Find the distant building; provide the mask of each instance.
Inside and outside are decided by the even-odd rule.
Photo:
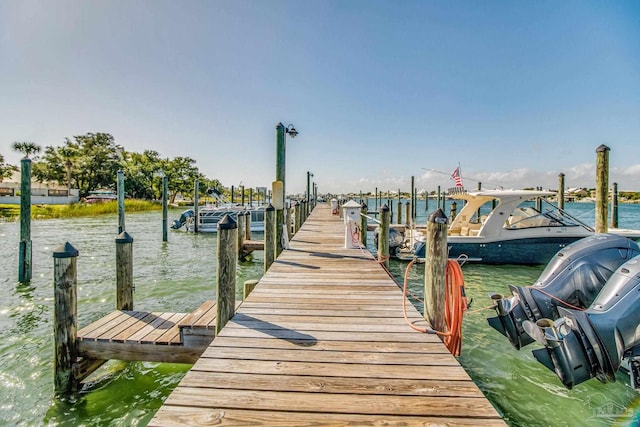
[[[67,204],[74,203],[79,201],[79,189],[74,189],[68,190],[66,186],[61,186],[56,183],[42,183],[32,180],[31,185],[31,204]],[[10,179],[3,180],[0,184],[0,204],[20,204],[20,193],[21,179],[20,172],[15,172]]]

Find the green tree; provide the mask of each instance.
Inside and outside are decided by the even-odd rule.
[[[187,195],[192,193],[195,179],[203,177],[195,165],[196,161],[194,159],[187,157],[177,157],[173,159],[166,159],[163,169],[165,174],[168,178],[169,194],[169,203],[174,203],[177,194],[179,193]]]
[[[24,158],[28,158],[32,154],[41,152],[41,146],[35,143],[31,142],[14,142],[12,145],[12,149],[17,152],[24,154]]]
[[[5,164],[4,157],[0,153],[0,182],[2,182],[4,178],[8,178],[11,177],[14,172],[18,170],[18,169],[15,165]]]
[[[143,199],[154,199],[156,195],[154,188],[154,172],[158,170],[163,169],[165,162],[157,151],[151,150],[146,150],[142,153],[126,153],[125,156],[124,168],[126,193],[132,197]]]
[[[110,189],[115,191],[117,182],[117,171],[121,169],[124,164],[122,147],[116,144],[113,136],[107,133],[89,133],[85,135],[75,136],[73,145],[77,148],[77,154],[74,164],[76,166],[73,177],[81,196],[85,196],[91,191],[103,188]]]

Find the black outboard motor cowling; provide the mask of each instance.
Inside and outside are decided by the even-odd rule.
[[[557,253],[544,270],[534,285],[525,287],[509,285],[512,295],[506,298],[496,293],[491,296],[498,316],[488,319],[489,324],[508,338],[515,348],[519,349],[534,341],[523,327],[523,322],[528,321],[535,322],[541,319],[556,319],[560,317],[558,309],[564,307],[586,308],[590,306],[614,271],[625,262],[640,254],[640,248],[637,243],[624,237],[610,234],[597,234],[572,243]]]
[[[528,321],[524,327],[547,348],[532,351],[535,358],[557,374],[564,385],[569,389],[578,384],[591,378],[595,378],[604,383],[615,380],[615,373],[619,368],[623,359],[629,360],[633,388],[638,388],[640,379],[640,255],[622,265],[612,276],[590,307],[586,311],[558,308],[562,317],[554,322],[538,322],[537,326]]]

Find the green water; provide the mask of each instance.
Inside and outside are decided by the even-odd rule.
[[[120,426],[145,425],[191,366],[187,365],[111,361],[95,373],[76,401],[53,403],[52,360],[53,249],[67,240],[79,249],[78,268],[79,325],[84,326],[112,311],[115,299],[115,236],[118,222],[115,216],[79,219],[35,221],[32,230],[34,270],[33,281],[28,285],[17,284],[17,252],[20,227],[15,223],[0,223],[0,283],[3,293],[0,308],[0,425],[47,425]],[[465,319],[461,363],[509,424],[515,426],[635,425],[633,419],[640,395],[629,387],[628,378],[620,374],[616,383],[603,385],[593,379],[567,391],[553,374],[533,359],[530,351],[534,344],[518,352],[500,335],[486,325],[487,311],[467,315]],[[161,241],[161,213],[133,213],[127,216],[127,231],[134,237],[134,254],[135,308],[147,311],[192,311],[203,301],[214,297],[216,235],[170,232],[167,244]],[[464,265],[463,269],[468,297],[474,299],[472,310],[488,305],[488,291],[505,292],[508,284],[526,285],[534,281],[544,267]],[[260,277],[262,270],[262,253],[256,253],[254,260],[238,264],[238,298],[244,280]],[[410,284],[413,291],[421,296],[424,266],[417,265],[410,272]],[[621,218],[640,219],[640,205],[621,211]],[[404,273],[405,263],[392,261],[391,270],[399,279]],[[589,215],[588,205],[574,208],[574,213]],[[621,225],[630,228],[639,226],[621,221]]]

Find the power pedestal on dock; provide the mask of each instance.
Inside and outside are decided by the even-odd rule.
[[[343,216],[345,227],[345,248],[349,249],[360,248],[360,236],[359,236],[361,205],[353,200],[350,200],[342,206],[343,212]]]

